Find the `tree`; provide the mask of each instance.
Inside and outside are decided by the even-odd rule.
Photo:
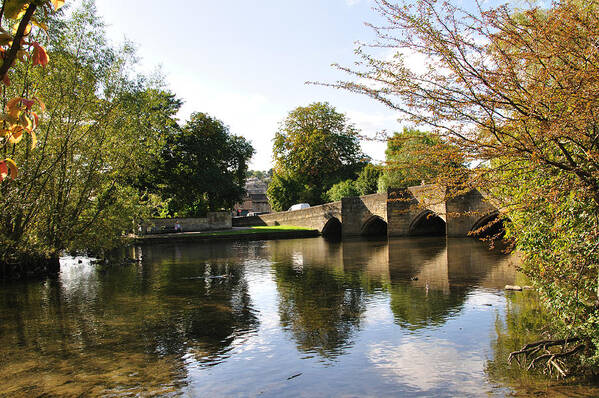
[[[339,113],[328,103],[315,102],[305,107],[299,107],[291,111],[275,135],[273,148],[275,167],[275,171],[281,175],[298,177],[298,183],[304,186],[303,195],[305,201],[313,205],[322,203],[326,201],[324,193],[334,184],[349,178],[355,178],[356,174],[365,164],[365,155],[361,152],[358,136],[358,132],[353,125],[348,122],[344,114]],[[273,198],[273,200],[282,201],[282,198]]]
[[[345,197],[352,197],[359,196],[360,194],[355,185],[354,181],[348,179],[344,181],[338,183],[334,185],[326,192],[327,200],[330,201],[338,201]]]
[[[387,141],[386,158],[386,164],[378,183],[379,192],[386,191],[388,187],[395,188],[419,185],[423,182],[430,183],[437,180],[443,173],[453,172],[452,168],[457,168],[461,166],[461,162],[452,162],[447,156],[453,148],[447,144],[437,135],[414,129],[404,128],[401,133],[396,133]]]
[[[381,167],[368,163],[360,173],[357,178],[355,182],[355,187],[359,195],[365,195],[372,194],[377,192],[378,185],[378,181],[382,171]]]
[[[275,211],[284,211],[289,209],[294,204],[301,202],[300,196],[303,191],[304,186],[300,184],[297,177],[275,172],[273,175],[267,190],[267,195],[271,208]]]
[[[395,57],[380,58],[360,48],[357,52],[363,61],[355,68],[339,67],[358,79],[337,84],[341,88],[365,94],[400,112],[404,117],[417,125],[425,125],[444,139],[459,146],[471,166],[468,179],[459,181],[458,191],[476,186],[494,195],[505,214],[512,219],[511,234],[524,254],[523,268],[540,290],[546,303],[560,321],[558,328],[564,336],[577,335],[591,352],[594,361],[599,361],[599,307],[594,305],[598,292],[596,248],[596,233],[599,229],[599,121],[595,112],[599,107],[599,49],[599,5],[597,1],[562,0],[552,3],[551,9],[543,10],[533,6],[518,11],[506,5],[465,10],[449,2],[420,0],[413,4],[396,4],[383,0],[377,0],[377,8],[387,22],[387,26],[373,27],[380,40],[375,46],[396,49]],[[410,68],[410,60],[423,59],[426,65],[416,70]],[[555,366],[548,356],[542,362]]]
[[[96,16],[93,2],[86,1],[68,17],[58,15],[47,19],[48,31],[53,40],[47,49],[53,61],[45,68],[30,68],[27,64],[17,63],[11,73],[11,85],[4,90],[8,98],[23,96],[21,87],[25,86],[39,98],[44,98],[50,111],[40,115],[37,137],[29,133],[23,138],[28,145],[10,145],[11,154],[19,163],[19,178],[0,183],[0,199],[4,204],[0,209],[0,264],[23,276],[48,259],[55,261],[63,250],[86,250],[99,254],[122,243],[124,231],[132,230],[134,219],[147,214],[147,203],[131,185],[151,165],[163,139],[149,125],[157,125],[151,120],[163,118],[153,111],[154,99],[162,91],[151,80],[141,76],[131,76],[131,65],[135,59],[132,47],[114,48],[106,44],[104,27]],[[34,138],[38,141],[36,149],[32,149]]]
[[[163,197],[170,198],[169,207],[170,213],[182,216],[196,216],[203,215],[208,211],[232,208],[234,203],[241,200],[243,195],[248,163],[254,152],[252,145],[242,137],[231,134],[228,127],[221,121],[203,113],[193,113],[187,123],[168,140],[163,152],[164,162],[164,170],[161,178],[164,185],[162,192]]]

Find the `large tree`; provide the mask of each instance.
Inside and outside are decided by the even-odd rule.
[[[168,138],[163,154],[164,162],[161,177],[164,185],[162,195],[170,200],[169,211],[180,216],[196,216],[203,215],[208,211],[232,208],[234,203],[241,200],[247,175],[248,163],[255,151],[250,143],[242,137],[231,134],[228,127],[221,121],[204,113],[194,113],[181,129]]]
[[[587,348],[591,347],[595,361],[599,361],[599,308],[596,304],[599,264],[597,237],[599,233],[599,95],[599,1],[564,0],[553,2],[551,8],[543,10],[533,6],[517,10],[507,5],[495,7],[478,3],[470,9],[463,9],[450,2],[427,0],[400,4],[383,0],[376,0],[377,8],[387,22],[383,26],[374,28],[380,40],[373,45],[395,52],[395,57],[380,57],[366,46],[357,51],[363,60],[354,68],[340,67],[357,78],[337,86],[370,96],[397,111],[413,123],[423,125],[461,147],[472,167],[470,183],[461,187],[478,186],[492,194],[512,221],[512,234],[524,255],[523,270],[530,276],[561,324],[561,330],[565,336],[578,336]],[[553,367],[549,356],[540,361]]]
[[[306,201],[313,205],[322,203],[327,200],[325,193],[332,185],[343,180],[355,178],[356,174],[364,167],[366,156],[362,153],[359,142],[357,129],[349,122],[344,114],[337,112],[335,108],[327,103],[316,102],[304,107],[298,107],[291,111],[275,135],[273,149],[276,174],[291,176],[296,179],[298,183],[304,186],[303,192],[300,196]]]
[[[5,179],[0,186],[0,199],[4,205],[0,208],[0,263],[18,274],[27,273],[29,263],[41,264],[44,257],[57,258],[62,250],[93,250],[97,252],[114,247],[122,242],[123,232],[131,229],[136,218],[146,214],[146,205],[131,182],[152,165],[153,156],[162,147],[162,139],[152,127],[165,122],[173,114],[157,112],[155,99],[163,94],[162,89],[150,79],[132,74],[133,51],[129,45],[117,49],[107,44],[103,25],[96,15],[93,2],[87,1],[67,15],[47,19],[49,33],[53,40],[47,47],[52,61],[46,68],[30,68],[26,63],[17,63],[11,73],[11,85],[5,89],[6,97],[29,95],[44,99],[48,111],[38,116],[37,145],[34,149],[34,135],[28,134],[22,137],[24,142],[3,147],[19,164],[19,176],[14,180]],[[41,34],[33,39],[45,40]]]

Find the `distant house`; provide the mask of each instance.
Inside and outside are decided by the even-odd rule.
[[[266,194],[267,187],[266,184],[257,178],[252,177],[247,180],[245,187],[246,194],[241,203],[236,203],[234,207],[235,212],[243,214],[258,212],[263,213],[267,213],[272,212]]]

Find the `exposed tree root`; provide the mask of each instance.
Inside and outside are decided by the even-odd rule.
[[[565,360],[579,352],[583,351],[588,346],[584,343],[582,343],[580,338],[574,337],[573,338],[554,340],[545,340],[539,341],[525,345],[521,350],[512,352],[508,357],[508,363],[515,359],[520,366],[526,366],[529,371],[544,363],[544,371],[551,375],[555,372],[557,377],[565,378],[570,374],[566,366]],[[572,348],[572,343],[580,343]],[[521,361],[522,357],[524,360],[523,364]]]

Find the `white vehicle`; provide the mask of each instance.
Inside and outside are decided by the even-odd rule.
[[[307,203],[298,203],[300,204],[295,204],[290,207],[288,211],[292,211],[299,210],[303,209],[310,208],[310,205]]]

